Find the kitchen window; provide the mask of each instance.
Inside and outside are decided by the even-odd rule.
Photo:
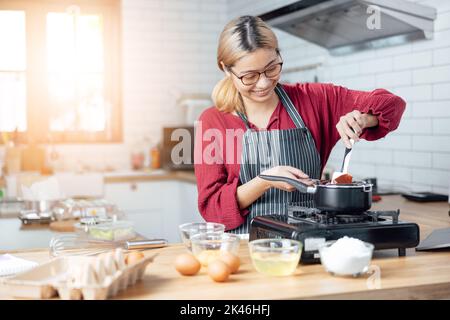
[[[16,132],[15,136],[19,141],[47,143],[118,142],[122,140],[120,80],[120,41],[119,0],[93,0],[59,1],[45,0],[9,1],[0,0],[0,132]]]

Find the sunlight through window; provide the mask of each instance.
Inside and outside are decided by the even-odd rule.
[[[50,114],[50,131],[88,131],[93,132],[105,130],[110,106],[104,98],[104,74],[103,23],[101,15],[84,15],[76,8],[71,7],[64,13],[51,12],[47,14],[47,61]]]
[[[27,128],[26,99],[26,49],[25,26],[25,12],[21,11],[14,11],[0,10],[0,112],[0,131],[13,131],[17,129],[24,132]]]
[[[69,1],[39,0],[39,6],[35,0],[5,1],[0,0],[0,98],[0,133],[20,131],[14,138],[17,143],[56,143],[113,142],[122,140],[121,57],[120,0],[79,0]],[[10,137],[6,134],[1,136]]]

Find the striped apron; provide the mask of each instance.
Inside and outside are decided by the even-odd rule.
[[[245,184],[266,170],[276,166],[291,166],[300,169],[314,179],[319,179],[321,168],[320,156],[316,148],[312,135],[304,123],[300,115],[285,91],[279,83],[274,89],[295,125],[295,129],[262,131],[251,130],[246,116],[241,113],[237,113],[244,122],[247,129],[243,137],[240,170],[239,176],[241,184]],[[300,193],[299,191],[288,192],[275,188],[270,188],[249,207],[249,213],[244,223],[237,228],[229,231],[230,233],[243,234],[249,233],[251,219],[257,216],[272,214],[286,215],[288,205],[292,204],[312,207],[314,204],[312,195]]]

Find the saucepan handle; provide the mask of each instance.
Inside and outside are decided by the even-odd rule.
[[[276,181],[285,182],[293,186],[298,190],[303,193],[315,193],[316,191],[316,187],[314,186],[309,186],[297,180],[290,178],[281,176],[277,176],[260,174],[259,177],[262,179],[270,181]]]

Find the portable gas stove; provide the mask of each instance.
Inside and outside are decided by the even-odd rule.
[[[419,233],[419,228],[417,224],[398,220],[400,210],[388,211],[368,211],[358,214],[343,215],[330,212],[324,212],[317,209],[298,206],[289,206],[287,215],[269,215],[256,217],[251,221],[250,240],[262,238],[289,238],[301,241],[303,245],[301,263],[316,263],[320,261],[318,246],[326,241],[339,239],[344,236],[356,238],[374,244],[375,250],[390,249],[398,249],[399,256],[406,256],[406,248],[412,248],[417,246],[420,240]]]

